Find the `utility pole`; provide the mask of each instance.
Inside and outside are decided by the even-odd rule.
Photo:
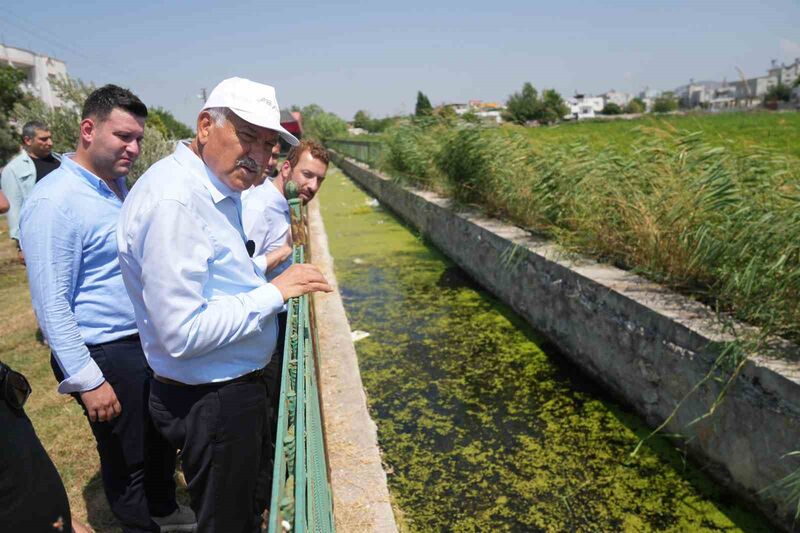
[[[201,92],[200,95],[197,96],[202,99],[204,103],[207,101],[207,89],[205,88],[201,88]]]

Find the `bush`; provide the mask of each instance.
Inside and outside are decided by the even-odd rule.
[[[678,109],[678,102],[673,93],[667,92],[660,96],[655,99],[653,106],[653,112],[658,113],[666,113],[674,111]]]
[[[624,111],[625,113],[632,114],[644,113],[646,110],[646,106],[643,100],[639,98],[634,98],[625,106]]]
[[[611,102],[606,104],[600,114],[607,115],[619,115],[623,113],[622,108],[618,104]]]
[[[764,97],[764,102],[771,102],[778,101],[789,102],[791,99],[792,89],[787,85],[780,83],[774,86],[769,89]]]

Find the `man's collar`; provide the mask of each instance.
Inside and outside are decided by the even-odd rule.
[[[235,201],[240,198],[240,192],[232,189],[219,180],[202,160],[189,146],[188,142],[182,141],[177,143],[174,156],[178,163],[195,175],[206,188],[209,192],[215,205],[226,198],[231,198]]]
[[[74,161],[74,157],[75,153],[63,153],[61,159],[61,167],[82,178],[98,190],[107,195],[115,195],[108,186],[105,181],[81,165]],[[113,180],[123,193],[123,196],[127,194],[126,177],[122,176]]]

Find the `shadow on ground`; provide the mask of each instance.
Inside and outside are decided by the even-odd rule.
[[[84,487],[83,492],[87,515],[87,523],[98,533],[117,533],[121,531],[121,527],[112,513],[108,504],[104,491],[100,471],[98,470]]]

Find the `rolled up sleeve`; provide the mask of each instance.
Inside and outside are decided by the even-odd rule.
[[[102,372],[91,357],[79,329],[72,305],[82,258],[82,243],[79,231],[79,224],[54,203],[45,198],[26,203],[20,221],[21,244],[26,258],[26,265],[33,308],[42,331],[65,377],[58,387],[59,393],[70,393],[91,390],[102,384],[104,380]]]

